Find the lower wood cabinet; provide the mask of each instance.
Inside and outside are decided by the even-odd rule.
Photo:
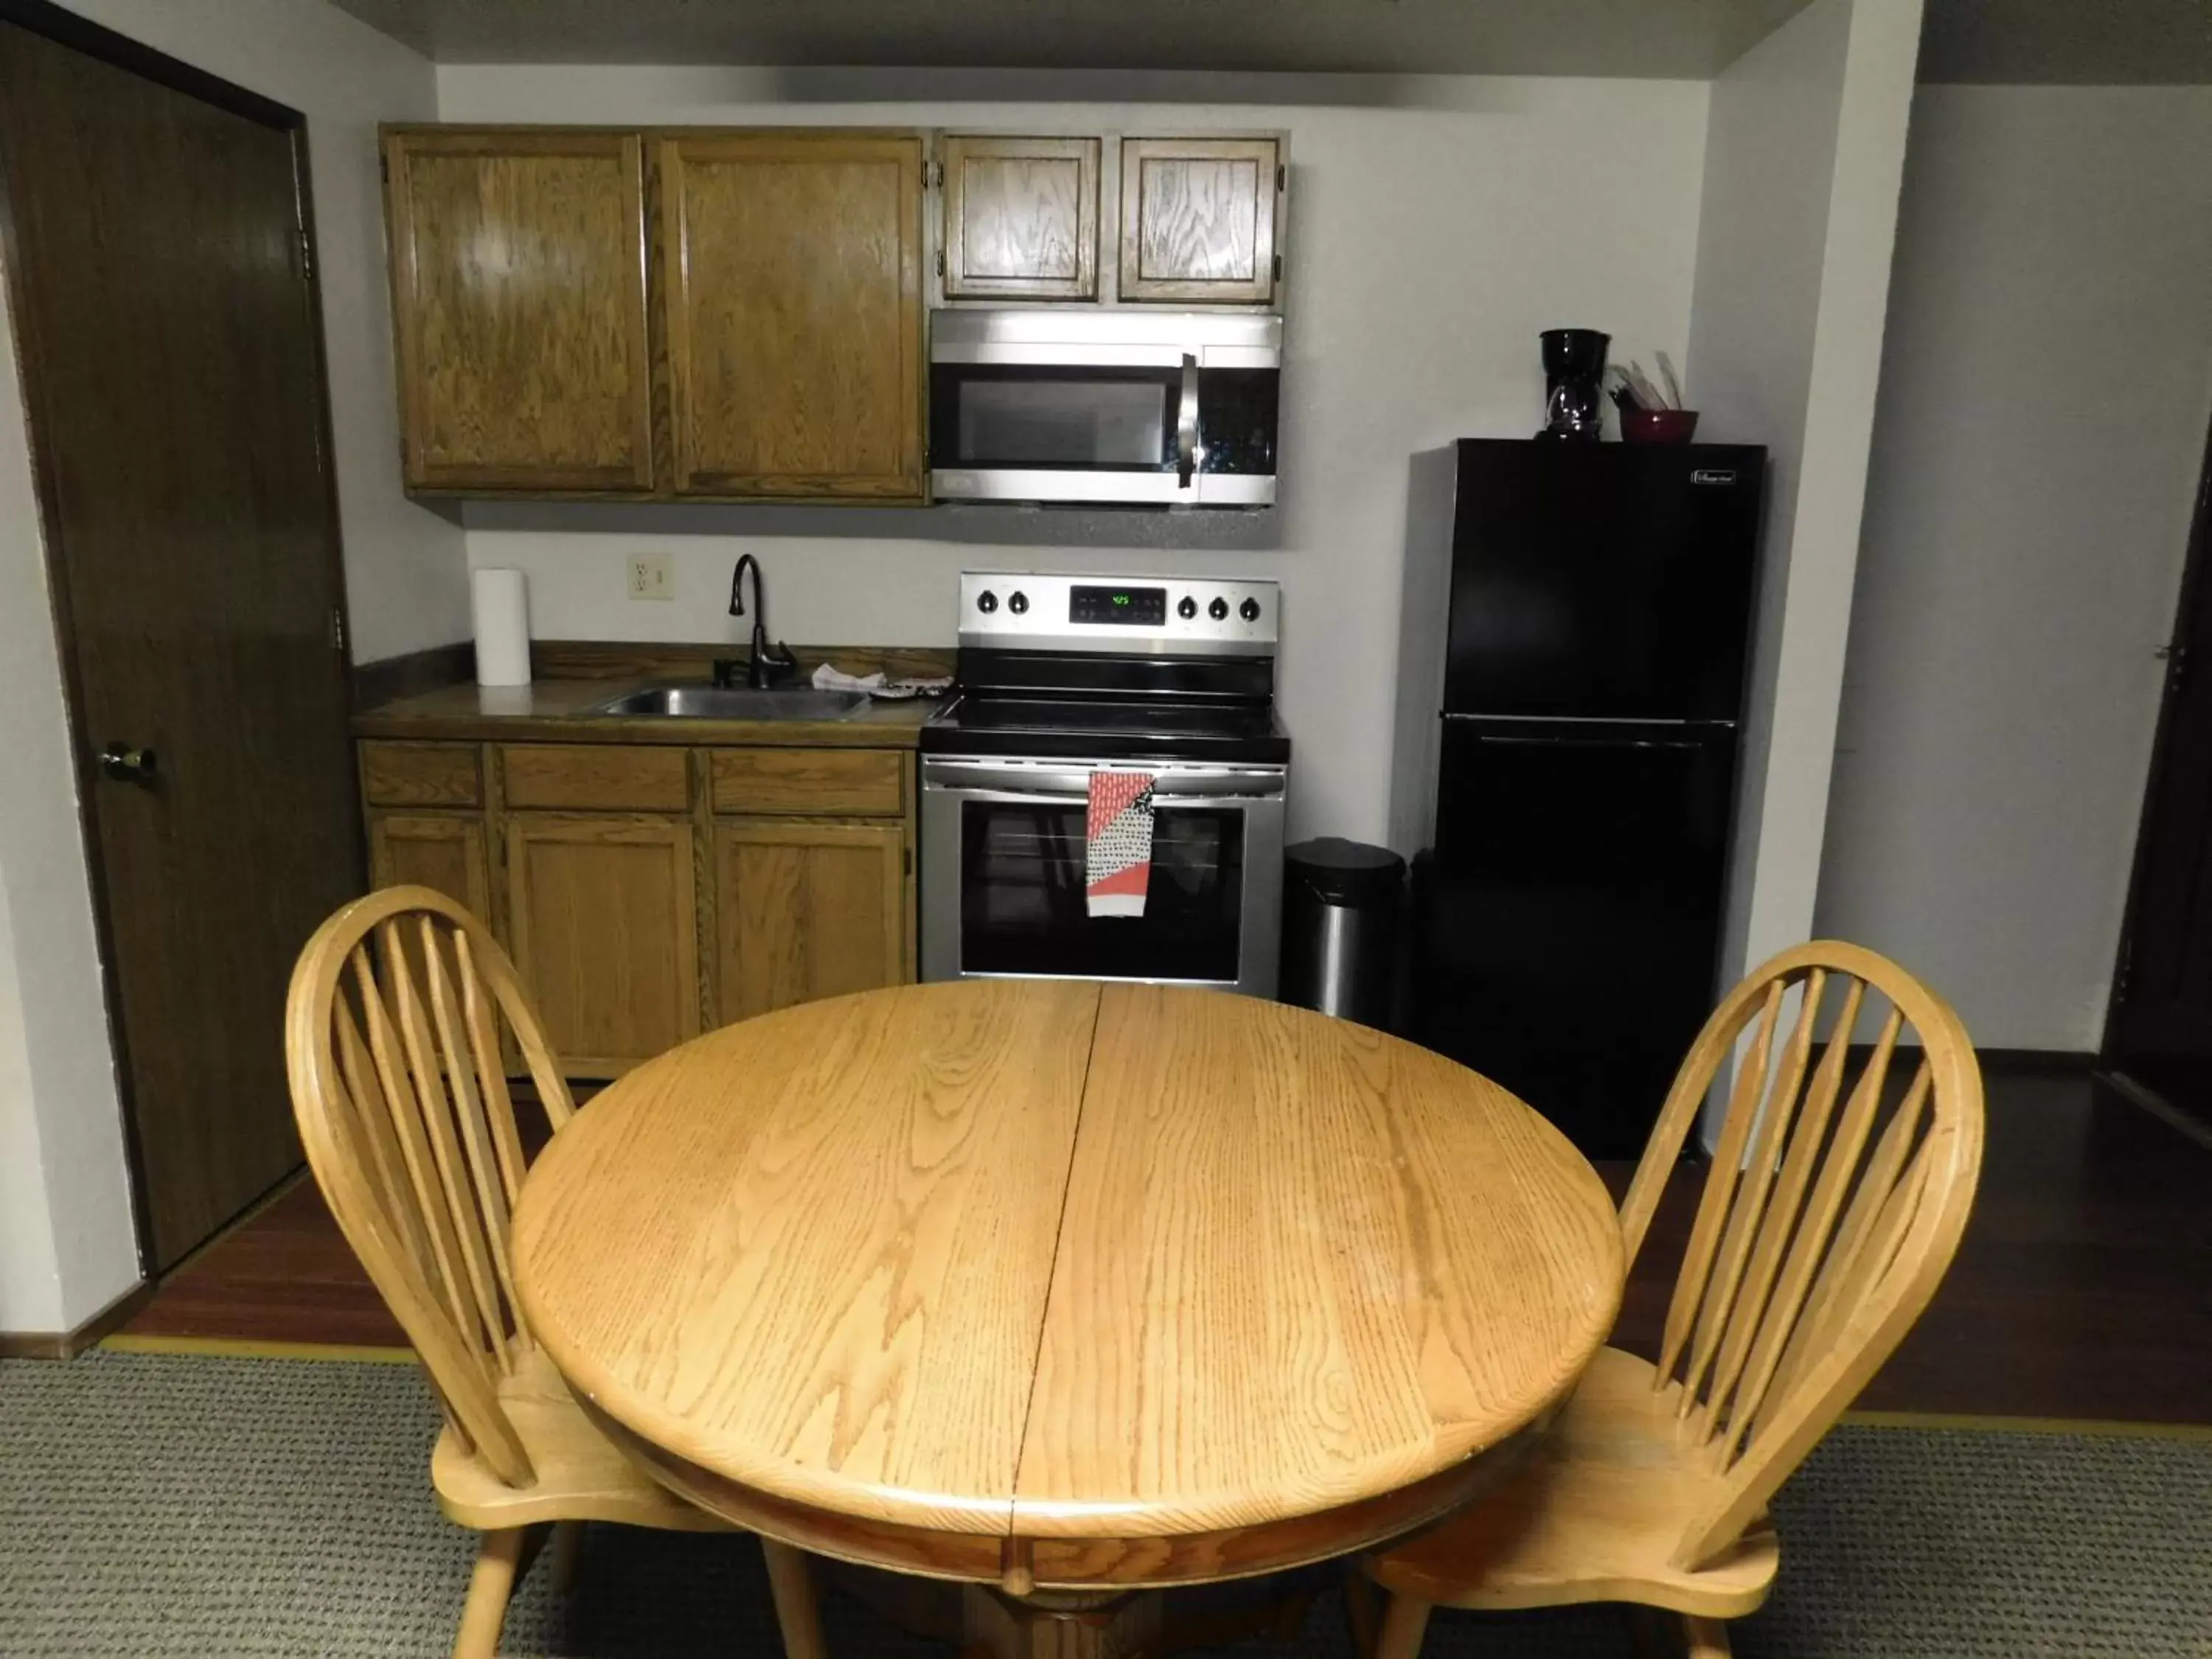
[[[372,811],[368,818],[371,882],[378,888],[402,884],[422,884],[446,895],[488,921],[493,916],[491,874],[484,821],[480,814]]]
[[[505,818],[507,925],[512,953],[534,997],[550,1042],[572,1076],[612,1077],[700,1033],[701,1021],[693,826],[688,818],[523,812]]]
[[[410,739],[361,744],[371,875],[374,885],[422,884],[449,896],[486,920],[514,957],[567,1075],[580,1081],[613,1078],[709,1027],[806,1001],[914,980],[914,755],[894,750],[544,743],[466,744]]]
[[[725,1024],[799,1003],[909,981],[906,890],[908,859],[904,824],[742,819],[719,821],[715,828],[720,1015]]]

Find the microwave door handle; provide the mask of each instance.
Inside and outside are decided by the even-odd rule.
[[[1181,387],[1176,429],[1178,487],[1190,489],[1199,460],[1199,366],[1197,356],[1186,352],[1182,358]]]

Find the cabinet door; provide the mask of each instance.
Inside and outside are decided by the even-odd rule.
[[[943,140],[945,292],[948,298],[1022,297],[1091,300],[1097,297],[1098,173],[1101,143],[1097,137],[1027,137],[952,136]]]
[[[569,1076],[610,1078],[697,1034],[701,1027],[693,832],[689,819],[612,815],[585,816],[519,811],[506,818],[508,926],[514,957],[532,993],[551,1045]]]
[[[669,135],[657,140],[656,170],[674,448],[673,489],[679,495],[919,499],[923,492],[921,137],[806,132]]]
[[[902,824],[724,819],[717,827],[720,1012],[726,1023],[812,1000],[909,981],[905,869],[906,841]]]
[[[1121,145],[1122,213],[1119,294],[1122,301],[1264,303],[1274,299],[1281,157],[1276,140],[1128,138]]]
[[[416,489],[643,492],[653,487],[641,137],[631,133],[394,131],[385,137],[393,303],[406,483]]]
[[[451,897],[488,922],[491,917],[491,886],[484,821],[478,816],[469,814],[372,811],[368,818],[371,880],[375,888],[419,884]]]

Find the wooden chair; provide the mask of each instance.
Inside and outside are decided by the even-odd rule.
[[[312,1170],[347,1239],[418,1352],[447,1419],[432,1457],[431,1482],[448,1518],[483,1534],[453,1650],[456,1659],[487,1659],[495,1652],[513,1587],[554,1522],[556,1567],[566,1579],[588,1520],[683,1531],[734,1530],[654,1484],[587,1419],[531,1335],[517,1302],[508,1255],[509,1218],[527,1166],[507,1079],[510,1054],[526,1066],[552,1133],[573,1115],[573,1102],[512,963],[482,922],[449,898],[422,887],[393,887],[345,905],[316,932],[295,967],[285,1018],[289,1077],[296,1117]],[[823,1650],[806,1558],[790,1547],[763,1540],[789,1659],[821,1659]]]
[[[1542,1444],[1501,1491],[1425,1534],[1362,1560],[1361,1571],[1390,1595],[1374,1646],[1378,1659],[1413,1659],[1433,1607],[1515,1609],[1621,1601],[1680,1615],[1688,1651],[1705,1659],[1729,1652],[1723,1620],[1752,1612],[1765,1600],[1779,1559],[1767,1503],[1901,1340],[1933,1295],[1964,1231],[1978,1171],[1984,1129],[1980,1073],[1966,1032],[1950,1007],[1893,962],[1850,945],[1819,941],[1778,954],[1732,991],[1705,1025],[1679,1073],[1620,1212],[1626,1258],[1632,1263],[1709,1088],[1750,1029],[1654,1364],[1612,1347],[1601,1350]],[[1903,1090],[1888,1086],[1893,1061],[1907,1030],[1919,1036],[1921,1055]],[[1856,1077],[1849,1044],[1864,1019],[1879,1033]]]

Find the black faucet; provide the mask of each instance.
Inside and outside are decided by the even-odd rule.
[[[744,577],[749,568],[753,576],[753,606],[747,681],[751,689],[764,690],[797,672],[798,664],[786,644],[769,645],[765,625],[765,611],[760,567],[755,556],[748,553],[740,556],[733,568],[729,612],[733,617],[745,617],[743,590]],[[733,682],[736,665],[732,659],[718,659],[714,665],[714,684],[726,688]]]

